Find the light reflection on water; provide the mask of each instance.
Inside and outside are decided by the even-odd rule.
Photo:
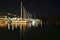
[[[30,29],[30,28],[27,29],[26,27],[26,31],[27,31],[26,34],[23,35],[24,37],[23,39],[31,39],[32,38],[32,39],[42,39],[42,38],[46,38],[46,39],[50,37],[50,38],[52,38],[52,36],[55,38],[54,35],[57,34],[57,32],[60,33],[58,32],[59,31],[53,28],[53,26],[50,25],[42,25],[42,27],[41,26],[38,26],[37,30],[36,28],[34,29],[32,28]],[[14,34],[13,35],[16,34],[17,35],[16,32],[14,32]],[[42,38],[38,38],[38,35],[39,37],[42,37]],[[10,25],[10,28],[12,25]],[[15,31],[15,29],[13,31]],[[18,30],[18,27],[17,27]],[[22,39],[22,37],[21,38]],[[15,27],[15,26],[14,26]],[[54,27],[55,27],[55,26]],[[21,33],[20,33],[21,34]],[[22,35],[21,35],[22,36]],[[33,35],[33,36],[32,36]],[[31,36],[32,36],[32,37]],[[18,38],[19,38],[19,37]],[[47,38],[46,38],[47,37]],[[16,38],[15,39],[16,39]]]
[[[41,26],[42,24],[42,22],[34,24],[33,26],[32,23],[33,22],[28,21],[24,20],[26,21],[15,21],[17,20],[11,22],[7,21],[1,21],[0,24],[0,28],[3,27],[1,28],[5,27],[9,27],[8,28],[10,31],[10,26],[12,26],[12,30],[14,30],[14,26],[15,28],[20,27],[21,30],[23,28],[21,27],[26,28],[26,26],[31,27],[31,26],[36,27],[40,24]]]

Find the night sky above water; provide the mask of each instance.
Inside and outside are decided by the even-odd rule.
[[[47,18],[60,16],[60,1],[58,0],[22,0],[23,4],[27,10],[31,12],[32,14],[36,13],[38,18],[41,18],[46,17]],[[42,27],[40,26],[36,27],[38,28],[33,28],[29,29],[31,28],[27,29],[26,28],[25,36],[24,34],[23,40],[56,40],[60,39],[59,36],[60,38],[60,24],[59,26],[55,26],[54,24],[54,26],[50,25],[46,25],[46,23],[44,26],[44,23]],[[17,16],[18,14],[19,16],[20,5],[19,0],[0,0],[0,10],[5,10],[9,12],[15,12]],[[6,29],[8,28],[3,28],[1,29],[0,30],[0,40],[20,40],[21,39],[20,34],[19,28],[14,30],[14,31]]]
[[[60,1],[58,0],[22,0],[23,3],[23,4],[27,10],[33,14],[34,13],[36,13],[39,17],[48,16],[46,17],[56,16],[60,16],[59,13],[60,15]],[[0,10],[5,10],[9,12],[16,12],[16,14],[19,14],[20,10],[19,12],[20,8],[20,4],[19,0],[0,0]],[[20,0],[20,1],[21,1],[21,0]]]

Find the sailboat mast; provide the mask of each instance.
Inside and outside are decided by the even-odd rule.
[[[22,0],[21,2],[21,21],[22,19]]]
[[[26,18],[25,9],[23,6],[23,17]]]

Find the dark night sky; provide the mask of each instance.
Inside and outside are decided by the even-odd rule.
[[[32,13],[35,13],[39,16],[37,17],[41,17],[48,16],[46,17],[56,16],[60,16],[60,1],[58,0],[22,0],[25,7],[26,9]],[[19,13],[19,9],[20,5],[19,7],[20,3],[19,5],[19,0],[0,0],[0,9],[3,10],[8,10],[9,12],[13,12],[12,11],[17,13],[18,15]],[[21,0],[20,0],[20,1],[21,1]]]

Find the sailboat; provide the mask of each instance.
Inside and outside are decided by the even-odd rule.
[[[20,26],[26,26],[30,23],[32,25],[38,24],[39,20],[41,23],[41,20],[33,18],[32,19],[32,14],[27,11],[23,5],[21,1],[21,11],[19,21],[18,18],[16,18],[18,19],[13,22],[12,20],[12,24],[13,23],[17,21],[17,24]]]

